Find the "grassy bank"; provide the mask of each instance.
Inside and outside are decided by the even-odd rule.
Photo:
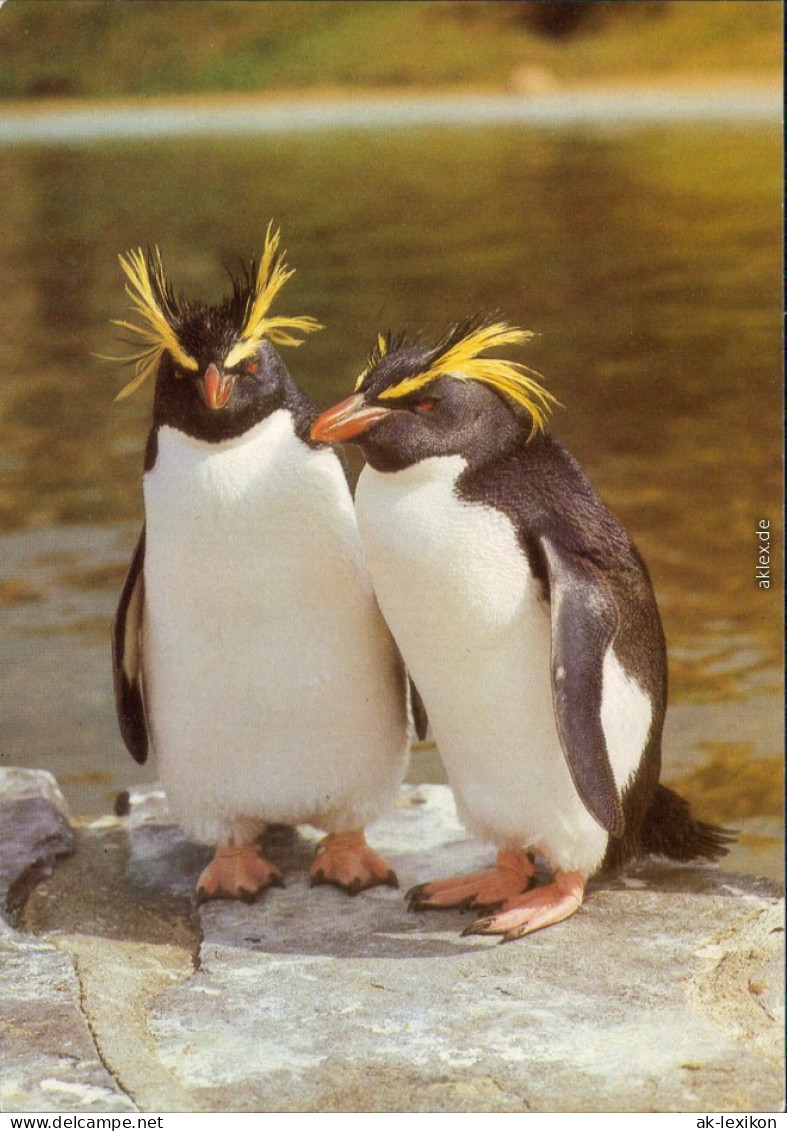
[[[590,5],[594,17],[569,34],[554,35],[534,23],[527,5],[491,0],[261,0],[257,2],[188,0],[9,0],[0,11],[0,99],[103,98],[227,91],[328,90],[353,87],[523,89],[637,81],[693,83],[722,78],[777,79],[782,58],[782,5],[776,0],[679,0]]]

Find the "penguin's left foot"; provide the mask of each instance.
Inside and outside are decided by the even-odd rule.
[[[497,908],[528,889],[535,871],[532,859],[521,849],[498,851],[495,867],[481,872],[419,885],[409,890],[406,895],[409,910],[418,910],[455,908],[479,910]]]
[[[218,846],[213,859],[202,872],[197,883],[196,895],[199,904],[213,899],[239,899],[250,904],[262,890],[272,886],[285,886],[280,870],[264,857],[258,844],[253,842],[240,845],[225,844]]]
[[[462,935],[481,934],[502,934],[501,942],[509,942],[547,926],[557,923],[573,915],[582,904],[587,878],[578,872],[564,872],[557,870],[553,883],[537,888],[530,893],[507,900],[499,912],[492,916],[476,921],[463,931]]]
[[[368,846],[361,830],[327,835],[319,844],[310,869],[311,887],[329,883],[342,888],[352,895],[376,885],[398,886],[397,876],[388,863]]]

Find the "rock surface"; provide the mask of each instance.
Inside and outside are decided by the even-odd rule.
[[[10,768],[0,770],[0,905],[5,916],[13,922],[30,892],[40,880],[51,874],[57,859],[74,851],[74,836],[69,823],[65,801],[53,776],[47,772]]]
[[[129,814],[77,830],[77,851],[29,896],[21,924],[0,929],[1,976],[0,1109],[5,1111],[502,1112],[777,1111],[784,1105],[784,905],[775,885],[705,867],[675,867],[649,860],[618,880],[597,880],[583,909],[568,922],[503,947],[489,938],[459,936],[472,912],[407,913],[400,892],[378,887],[353,899],[331,887],[308,888],[307,870],[319,833],[272,830],[267,852],[285,871],[287,887],[268,892],[254,906],[222,901],[195,908],[190,893],[207,855],[171,825],[161,793],[132,794]],[[406,786],[393,815],[370,830],[369,839],[396,867],[402,886],[488,865],[491,850],[465,838],[446,786]],[[0,876],[19,868],[20,851],[36,858],[38,839],[25,840],[26,827],[0,773]],[[30,771],[29,792],[62,820],[56,792]]]

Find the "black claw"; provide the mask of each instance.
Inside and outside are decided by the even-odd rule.
[[[361,881],[359,877],[355,877],[346,888],[347,891],[350,896],[356,896],[361,890]]]
[[[409,889],[405,894],[404,898],[411,902],[420,896],[427,885],[425,884],[419,884]]]
[[[272,874],[272,875],[268,886],[281,888],[285,887],[284,877],[277,873]]]
[[[321,885],[325,883],[325,877],[323,869],[319,869],[312,874],[310,881],[310,888]]]
[[[449,909],[442,906],[432,903],[427,900],[417,900],[410,903],[407,910],[420,911],[444,911]]]
[[[209,900],[209,896],[204,888],[201,887],[196,890],[196,901],[199,906]]]
[[[239,900],[247,904],[251,904],[255,901],[257,893],[244,888],[239,888],[237,893]]]
[[[393,869],[391,869],[388,874],[384,882],[388,886],[398,889],[399,887],[399,881],[397,876]]]
[[[485,928],[491,924],[492,918],[477,920],[462,930],[461,937],[477,934],[485,934]]]

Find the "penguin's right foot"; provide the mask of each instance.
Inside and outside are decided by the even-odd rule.
[[[506,902],[501,910],[487,918],[479,920],[465,929],[461,935],[482,934],[502,934],[501,942],[509,942],[547,926],[563,921],[573,915],[582,905],[587,878],[579,872],[565,872],[557,870],[552,883],[537,888],[530,893],[513,898]]]
[[[534,877],[535,867],[531,858],[523,850],[501,850],[497,856],[496,866],[488,870],[443,881],[437,881],[419,885],[409,890],[406,895],[409,910],[443,909],[452,908],[482,910],[495,908],[526,891]]]
[[[202,872],[197,883],[196,896],[199,904],[213,899],[238,899],[249,904],[266,888],[274,886],[284,887],[283,876],[279,869],[265,858],[257,844],[253,842],[241,845],[226,844],[218,846],[213,859]]]

